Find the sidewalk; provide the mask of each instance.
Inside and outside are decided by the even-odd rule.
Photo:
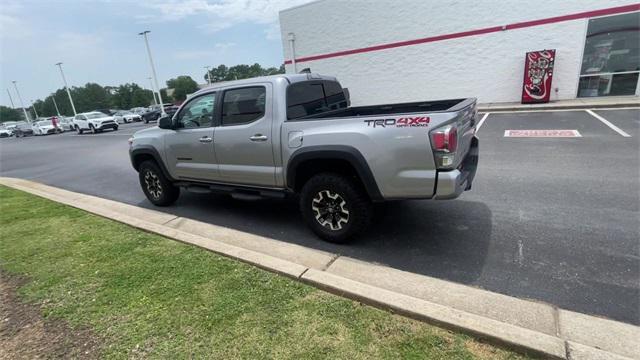
[[[567,359],[640,359],[640,327],[556,308],[552,305],[520,299],[476,288],[361,261],[331,253],[308,248],[235,230],[96,197],[73,192],[21,179],[0,178],[1,184],[74,207],[160,235],[204,248],[313,285],[334,293],[444,327],[465,332],[517,350],[536,353],[546,358]]]
[[[640,107],[640,97],[634,96],[620,96],[618,97],[607,97],[579,98],[575,99],[554,101],[542,104],[522,104],[518,102],[508,103],[484,103],[478,104],[478,111],[485,112],[512,111],[552,110],[573,109],[619,108],[632,107]]]

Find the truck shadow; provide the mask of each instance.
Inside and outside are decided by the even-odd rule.
[[[440,278],[461,283],[473,283],[481,275],[490,246],[492,227],[492,213],[484,203],[460,200],[439,202],[431,201],[406,201],[381,204],[376,207],[376,216],[373,224],[361,237],[346,245],[331,244],[318,239],[304,224],[295,201],[263,200],[250,202],[236,200],[224,195],[199,195],[183,192],[176,205],[162,210],[172,214],[208,223],[231,228],[307,247],[331,252],[361,260],[386,265],[397,269]],[[138,205],[148,208],[155,208],[145,200]]]

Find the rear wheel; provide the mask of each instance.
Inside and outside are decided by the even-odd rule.
[[[148,160],[142,163],[139,168],[139,181],[144,193],[150,202],[157,206],[168,206],[174,203],[177,199],[179,197],[180,189],[172,184],[164,175],[158,166],[154,161]]]
[[[330,173],[323,173],[313,176],[303,187],[300,194],[300,208],[306,223],[316,235],[327,241],[335,243],[344,243],[360,234],[370,224],[373,212],[371,203],[363,189],[351,179],[342,175]]]

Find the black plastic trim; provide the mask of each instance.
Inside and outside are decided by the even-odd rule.
[[[378,187],[374,177],[364,157],[358,150],[353,147],[344,145],[322,145],[320,146],[312,146],[301,148],[293,153],[288,162],[286,177],[286,186],[291,190],[295,189],[296,170],[298,166],[307,161],[314,160],[329,160],[334,159],[345,160],[354,167],[359,177],[364,185],[366,191],[372,201],[383,201],[384,199]]]
[[[164,163],[159,153],[156,149],[149,145],[140,145],[130,150],[130,158],[132,165],[137,172],[138,168],[136,165],[135,158],[140,155],[150,155],[152,156],[163,173],[164,176],[171,181],[175,181],[170,174],[166,168]]]

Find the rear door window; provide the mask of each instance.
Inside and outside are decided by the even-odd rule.
[[[227,90],[224,94],[222,109],[222,115],[221,120],[222,126],[229,126],[250,123],[264,117],[266,101],[266,90],[264,86],[256,86]]]
[[[347,102],[342,87],[338,82],[332,81],[304,81],[306,82],[295,83],[288,86],[287,93],[287,119],[296,119],[329,111],[347,107]]]

